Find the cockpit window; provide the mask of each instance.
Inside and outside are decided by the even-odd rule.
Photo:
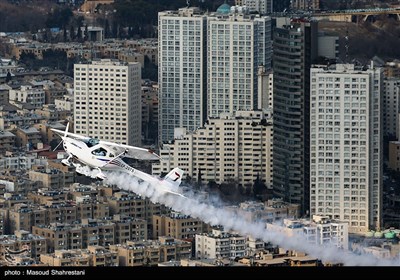
[[[106,156],[107,152],[108,151],[103,148],[101,146],[100,148],[93,150],[92,153],[93,154],[97,156]]]
[[[89,139],[85,141],[84,141],[89,148],[94,146],[98,144],[99,144],[99,140],[95,138],[91,138]]]

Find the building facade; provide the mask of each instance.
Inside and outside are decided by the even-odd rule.
[[[370,229],[380,230],[382,211],[382,177],[383,167],[382,154],[382,107],[383,73],[382,68],[374,68],[372,64],[368,70],[357,69],[352,64],[339,64],[329,68],[311,68],[311,172],[310,176],[311,182],[310,213],[327,216],[333,219],[349,223],[349,233],[366,232]]]
[[[158,63],[159,75],[159,144],[168,141],[173,140],[175,127],[186,127],[190,132],[203,125],[206,118],[205,104],[206,80],[206,51],[205,46],[207,17],[197,8],[183,8],[178,11],[167,11],[159,13],[158,27],[159,35],[159,59]]]
[[[261,109],[258,102],[261,98],[258,94],[258,67],[262,65],[268,70],[271,68],[271,18],[269,17],[250,14],[244,10],[240,12],[232,12],[228,14],[217,13],[213,14],[208,17],[207,58],[207,117],[219,117],[221,113],[232,113],[236,111],[241,111]]]
[[[75,133],[110,141],[128,145],[141,146],[141,65],[138,63],[123,63],[117,60],[105,59],[91,61],[91,64],[74,64],[74,107]]]
[[[273,163],[274,168],[273,181],[274,194],[288,202],[301,205],[302,212],[306,213],[309,208],[309,105],[309,96],[310,84],[309,71],[312,61],[316,58],[317,50],[317,22],[309,21],[298,21],[292,20],[290,25],[276,26],[274,34],[273,77],[274,81],[273,102],[273,121],[274,137],[273,148],[274,152]]]
[[[241,111],[234,114],[222,114],[220,118],[210,118],[203,128],[198,129],[193,133],[184,132],[174,140],[174,144],[164,144],[160,153],[161,159],[160,164],[153,165],[153,174],[159,175],[163,172],[169,172],[173,167],[178,166],[184,170],[184,174],[203,184],[213,181],[219,184],[226,182],[233,182],[242,186],[251,187],[258,177],[267,187],[271,187],[272,171],[272,140],[273,136],[271,120],[261,111]]]
[[[400,103],[400,78],[390,77],[384,79],[383,104],[383,134],[386,136],[396,137],[398,140],[399,130],[399,125]]]

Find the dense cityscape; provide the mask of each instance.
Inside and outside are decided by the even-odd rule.
[[[275,0],[197,1],[74,0],[0,1],[0,267],[194,267],[371,266],[400,265],[400,54],[395,47],[399,40],[400,1]],[[80,148],[80,142],[94,160],[104,151],[105,162],[97,166],[68,150],[70,144]],[[141,150],[149,152],[152,156],[142,157]],[[121,169],[106,169],[112,163]],[[67,143],[69,135],[77,139]]]

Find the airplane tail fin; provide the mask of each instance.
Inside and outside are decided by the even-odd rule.
[[[174,186],[178,187],[181,184],[183,172],[184,171],[177,167],[173,169],[162,179],[167,182],[168,182]]]

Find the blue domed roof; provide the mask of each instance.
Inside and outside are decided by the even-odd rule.
[[[218,13],[227,14],[229,14],[231,9],[231,6],[225,3],[221,5],[217,10]]]

